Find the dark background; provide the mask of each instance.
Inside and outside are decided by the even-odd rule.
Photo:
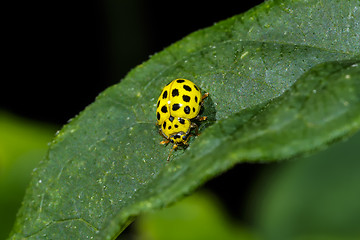
[[[0,103],[0,110],[4,110],[24,118],[50,123],[61,126],[91,103],[100,92],[119,81],[134,67],[146,60],[152,55],[196,30],[210,26],[219,21],[243,12],[262,2],[257,0],[246,3],[242,1],[225,0],[213,2],[207,1],[162,1],[134,0],[110,1],[110,0],[94,1],[21,1],[4,3],[2,7],[5,19],[2,31],[2,37],[5,42],[2,56],[5,63],[2,68]],[[244,210],[239,208],[258,173],[264,166],[256,164],[241,164],[227,173],[208,182],[205,187],[211,189],[220,197],[231,216],[244,221]]]
[[[14,1],[3,4],[4,22],[2,32],[2,38],[5,42],[2,53],[4,64],[2,68],[0,109],[4,109],[21,116],[37,120],[45,121],[61,125],[78,113],[91,103],[98,94],[106,88],[118,82],[133,68],[144,61],[148,60],[149,56],[159,51],[196,30],[210,26],[219,21],[243,12],[262,1],[253,1],[246,3],[239,1],[223,0],[212,3],[186,0],[181,1],[113,0],[87,1]]]

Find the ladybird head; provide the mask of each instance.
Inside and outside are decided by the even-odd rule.
[[[186,142],[187,138],[187,133],[180,131],[182,132],[179,132],[170,136],[170,142],[177,145],[180,144],[182,144]]]

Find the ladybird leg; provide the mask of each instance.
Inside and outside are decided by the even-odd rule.
[[[199,135],[198,131],[198,127],[196,123],[191,123],[191,128],[195,128],[195,133],[197,137]],[[189,136],[190,138],[190,135]]]
[[[201,101],[202,101],[207,97],[209,96],[209,93],[205,93],[202,97]]]
[[[162,141],[161,140],[160,144],[165,145],[169,143],[171,141],[167,139]]]
[[[196,119],[198,121],[205,121],[207,118],[207,116],[202,116],[204,117],[197,116]]]
[[[209,95],[209,93],[205,93],[202,97],[200,104],[202,107],[204,103],[204,99],[208,97]]]
[[[187,146],[190,144],[187,142],[190,138],[192,135],[190,135],[192,134],[188,135],[187,139],[182,143],[186,146]]]

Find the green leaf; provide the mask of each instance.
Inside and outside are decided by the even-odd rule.
[[[147,62],[132,70],[121,83],[106,90],[82,113],[62,129],[51,145],[47,156],[34,174],[13,230],[12,239],[24,238],[77,239],[114,239],[139,213],[169,205],[210,178],[237,163],[247,161],[274,161],[299,155],[321,148],[358,130],[360,125],[360,95],[359,67],[360,43],[359,30],[360,22],[360,1],[311,1],[268,1],[244,14],[226,20],[206,29],[194,33],[155,55]],[[163,86],[172,80],[179,77],[191,79],[211,95],[205,102],[205,114],[209,120],[201,126],[202,135],[191,139],[189,148],[173,153],[170,163],[166,161],[170,146],[166,148],[159,145],[161,139],[155,126],[155,102]]]

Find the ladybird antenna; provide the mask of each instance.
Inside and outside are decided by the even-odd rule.
[[[167,159],[168,162],[170,159],[170,157],[173,151],[173,150],[177,148],[177,145],[175,144],[172,149],[171,149]]]

